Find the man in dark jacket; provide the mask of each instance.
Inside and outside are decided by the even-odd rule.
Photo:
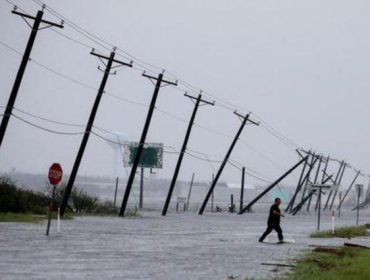
[[[278,238],[280,243],[284,242],[283,241],[283,237],[282,230],[280,226],[280,217],[284,217],[284,216],[281,212],[279,206],[281,202],[281,198],[275,198],[275,203],[271,206],[270,210],[267,225],[268,223],[268,226],[266,230],[259,239],[259,242],[263,242],[263,241],[267,235],[271,233],[272,230],[275,230],[278,234]]]

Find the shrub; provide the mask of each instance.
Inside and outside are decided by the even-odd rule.
[[[0,177],[0,212],[28,213],[44,214],[46,209],[48,199],[45,194],[33,192],[33,191],[18,189],[13,181],[12,181],[7,177]]]

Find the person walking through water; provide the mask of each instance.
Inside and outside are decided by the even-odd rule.
[[[279,206],[281,203],[281,199],[279,198],[275,198],[275,203],[271,206],[268,219],[267,225],[268,225],[266,230],[259,239],[259,242],[263,242],[263,241],[267,235],[271,233],[272,229],[276,231],[278,235],[279,243],[283,243],[283,237],[282,230],[280,226],[280,217],[284,217],[284,216],[281,212]]]

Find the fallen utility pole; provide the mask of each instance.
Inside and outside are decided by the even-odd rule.
[[[308,199],[310,199],[315,192],[317,190],[311,190],[307,196],[303,198],[301,202],[291,211],[292,215],[296,215],[300,210]],[[325,180],[324,180],[323,184],[325,184],[327,181],[331,180],[331,176],[330,176]],[[321,211],[321,205],[320,200],[318,197],[319,203],[319,208]],[[320,196],[322,192],[320,188]]]
[[[346,163],[344,163],[341,174],[340,176],[337,184],[339,185],[337,186],[340,186],[344,173],[345,170],[347,166],[350,166]],[[338,190],[335,190],[334,194],[332,198],[332,200],[330,206],[330,210],[332,210],[333,206]]]
[[[362,209],[367,206],[369,205],[370,201],[370,182],[369,182],[367,191],[365,197],[364,201],[358,206],[354,207],[352,210]]]
[[[342,169],[345,162],[343,160],[340,164],[340,166],[336,176],[334,180],[334,184],[337,184],[338,180],[339,177],[341,173],[341,169]],[[330,191],[328,196],[324,207],[323,210],[326,210],[328,206],[329,202],[330,199],[333,192],[331,191]]]
[[[310,167],[307,174],[306,178],[306,182],[310,182],[311,173],[318,159],[318,158],[315,153],[309,154],[312,156],[311,161]],[[306,192],[306,186],[305,184],[301,195],[301,202],[302,202],[305,196]]]
[[[327,171],[328,166],[330,158],[329,155],[328,155],[326,159],[325,166],[323,170],[322,169],[322,173],[321,184],[323,184],[323,182],[324,182]],[[315,211],[317,211],[319,206],[318,203],[319,205],[319,201],[317,198],[316,202]]]
[[[41,10],[38,11],[36,17],[35,17],[16,11],[16,5],[12,13],[20,16],[24,19],[31,28],[31,26],[26,19],[34,20],[34,23],[32,27],[30,36],[20,64],[13,86],[2,120],[0,128],[0,148],[4,138],[7,127],[16,99],[22,80],[27,64],[30,59],[30,55],[33,47],[34,42],[36,38],[37,32],[43,28],[39,29],[41,23],[47,24],[47,27],[54,27],[63,28],[63,22],[60,24],[58,24],[48,21],[42,19],[43,15],[43,11]]]
[[[362,171],[358,170],[354,178],[346,192],[343,197],[339,203],[339,204],[337,208],[337,212],[339,208],[340,209],[343,202],[351,189],[358,177],[361,173],[361,172]]]
[[[166,200],[162,213],[163,216],[165,216],[167,212],[170,202],[172,195],[182,163],[183,157],[185,153],[187,145],[190,135],[196,114],[199,106],[201,102],[205,104],[211,105],[214,106],[215,102],[210,102],[202,99],[202,95],[200,93],[197,98],[196,98],[185,93],[184,95],[192,100],[196,100],[194,108],[189,123],[183,143],[179,156],[171,182]]]
[[[140,161],[141,156],[143,151],[146,138],[149,128],[151,120],[155,107],[156,102],[158,95],[162,82],[168,85],[169,84],[177,86],[177,82],[173,82],[167,81],[163,79],[163,72],[158,75],[158,77],[155,77],[145,74],[145,72],[141,75],[143,76],[151,80],[151,81],[156,80],[155,88],[153,94],[147,116],[141,136],[139,144],[133,163],[130,174],[128,180],[124,196],[121,207],[119,212],[119,216],[124,216],[127,204],[138,166]]]
[[[295,192],[292,198],[288,204],[288,205],[285,210],[285,212],[287,212],[293,208],[295,201],[297,195],[301,189],[302,185],[303,177],[305,170],[308,164],[308,161],[305,161],[299,178]],[[303,156],[299,152],[297,149],[298,154],[303,158]]]
[[[302,202],[305,192],[305,185],[308,181],[309,183],[309,178],[312,170],[317,160],[316,156],[315,158],[309,151],[307,161],[305,162],[308,162],[310,156],[312,156],[311,160],[312,161],[308,164],[309,168],[305,176],[301,182],[299,188],[300,191],[303,187],[304,188],[301,200],[298,204],[299,204]],[[294,205],[292,204],[289,212],[291,213],[294,208]]]
[[[240,115],[240,114],[235,111],[234,110],[234,114],[235,114],[242,119],[242,123],[230,147],[218,171],[207,194],[199,211],[199,215],[202,215],[209,199],[212,193],[225,166],[237,141],[245,125],[249,122],[257,126],[260,124],[255,122],[249,119],[250,113],[245,116]]]
[[[308,156],[307,156],[303,158],[296,164],[285,173],[279,178],[269,186],[260,194],[254,199],[245,207],[238,213],[241,214],[242,214],[247,211],[260,199],[268,192],[274,187],[287,176],[296,169],[299,165],[308,160]]]
[[[101,60],[106,60],[108,61],[105,68],[103,77],[94,103],[88,120],[83,138],[81,142],[80,147],[78,152],[67,184],[63,198],[60,208],[60,215],[63,217],[74,183],[84,153],[93,125],[100,101],[104,92],[104,89],[111,71],[113,63],[117,63],[117,67],[120,66],[125,66],[132,67],[132,61],[130,64],[114,59],[115,53],[114,51],[111,52],[109,57],[105,56],[95,53],[93,48],[90,54],[97,57]]]
[[[319,156],[319,161],[318,165],[314,179],[313,185],[314,184],[318,183],[317,182],[318,177],[320,170],[323,159],[323,157],[321,156]],[[309,199],[307,206],[306,211],[309,211],[311,203],[312,195]]]
[[[296,215],[300,210],[309,198],[312,197],[313,194],[315,194],[316,190],[311,190],[307,196],[303,198],[303,199],[300,203],[296,205],[296,207],[292,209],[291,213],[293,214],[291,215]]]

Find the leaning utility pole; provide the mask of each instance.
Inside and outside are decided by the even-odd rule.
[[[341,171],[345,163],[344,159],[340,164],[340,166],[336,176],[333,184],[336,185],[338,181],[339,177],[341,173]],[[323,210],[326,210],[328,206],[330,199],[333,193],[333,191],[330,191],[324,206]]]
[[[308,164],[308,161],[305,161],[300,175],[294,195],[293,194],[292,198],[288,204],[288,205],[285,210],[285,212],[287,212],[292,209],[293,209],[296,197],[300,191],[304,181],[306,180],[302,178],[304,177],[303,176],[306,168]],[[302,159],[303,157],[303,156],[297,149],[297,152]]]
[[[320,170],[323,159],[323,156],[321,155],[319,155],[319,161],[318,165],[314,179],[313,184],[316,184],[317,182],[318,177]],[[311,196],[308,201],[308,202],[307,206],[306,211],[309,211],[310,209],[311,202],[312,198],[312,196]]]
[[[176,86],[177,86],[177,82],[172,82],[163,80],[163,72],[156,77],[150,76],[144,73],[141,75],[151,80],[157,80],[151,102],[147,116],[142,133],[133,164],[131,170],[128,180],[124,196],[121,207],[119,212],[119,216],[124,216],[129,196],[135,176],[140,160],[143,151],[146,138],[149,128],[151,120],[155,107],[156,102],[160,87],[162,82]]]
[[[29,26],[32,26],[25,19],[30,19],[34,20],[34,24],[33,24],[31,32],[21,63],[15,79],[11,93],[3,116],[0,128],[0,148],[2,143],[7,127],[16,99],[22,80],[26,67],[30,57],[31,52],[37,33],[39,29],[40,23],[44,23],[48,25],[48,27],[53,26],[63,28],[63,21],[60,25],[49,21],[43,20],[42,19],[43,14],[43,10],[37,12],[36,17],[21,13],[17,11],[15,6],[12,13],[20,16],[26,21]]]
[[[307,156],[303,158],[296,164],[286,172],[274,182],[271,184],[261,193],[246,206],[239,212],[239,215],[245,213],[243,212],[249,211],[252,206],[268,192],[287,176],[296,169],[299,165],[308,160],[308,156]]]
[[[321,183],[322,185],[325,179],[326,174],[327,176],[327,170],[330,159],[329,154],[326,159],[325,166],[323,170],[322,171]],[[317,211],[319,207],[319,202],[320,202],[317,198],[316,202],[315,211]],[[321,209],[320,210],[321,212]]]
[[[108,61],[106,66],[102,80],[90,115],[80,147],[73,166],[69,180],[66,187],[62,202],[60,208],[60,215],[63,216],[68,202],[79,167],[91,132],[98,107],[103,94],[106,83],[112,67],[113,62],[119,64],[115,67],[121,66],[125,66],[132,67],[132,61],[130,64],[114,59],[115,53],[116,52],[112,51],[109,57],[94,53],[94,49],[89,53],[92,55],[98,57],[101,61],[106,60]]]
[[[201,102],[205,104],[212,105],[212,107],[215,103],[216,102],[211,102],[204,100],[202,100],[202,96],[200,93],[197,98],[196,98],[185,93],[184,95],[189,98],[193,100],[195,99],[196,100],[194,109],[193,110],[186,133],[185,137],[179,156],[175,169],[173,177],[170,186],[166,200],[162,213],[163,216],[165,216],[167,212],[170,202],[172,195],[176,182],[181,165],[186,149],[189,138],[194,121],[198,108]]]
[[[306,184],[303,188],[301,196],[301,203],[305,197],[307,184],[308,183],[310,182],[310,179],[312,171],[318,159],[317,155],[314,152],[313,154],[312,152],[311,157],[312,155],[310,167],[307,174],[306,179]]]
[[[344,195],[340,201],[338,206],[337,208],[337,212],[340,209],[343,202],[351,189],[358,177],[361,173],[361,171],[360,170],[356,171],[355,169],[356,173],[356,174],[354,178]]]
[[[338,181],[337,186],[338,184],[338,189],[341,184],[342,179],[344,174],[345,169],[350,165],[346,163],[344,163],[341,174]],[[330,210],[332,210],[333,206],[338,190],[337,190],[335,190],[330,206]]]
[[[241,186],[240,199],[239,212],[241,212],[243,208],[244,193],[245,179],[245,167],[243,167],[242,170]]]
[[[247,123],[248,121],[253,124],[258,126],[260,124],[253,121],[249,120],[249,113],[245,116],[240,115],[240,114],[235,111],[234,112],[238,117],[242,119],[242,123],[230,147],[216,175],[208,192],[200,209],[199,214],[200,215],[202,215],[204,210],[211,195],[225,166],[234,147],[244,127]]]

